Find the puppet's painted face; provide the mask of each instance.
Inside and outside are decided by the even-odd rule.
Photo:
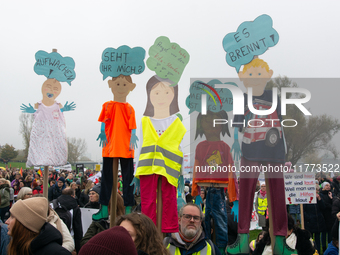
[[[174,88],[170,87],[171,84],[167,82],[159,82],[154,86],[150,92],[150,100],[155,109],[169,109],[172,102],[174,98]]]
[[[266,68],[258,66],[259,67],[251,67],[247,69],[245,73],[241,72],[239,74],[240,79],[243,83],[246,88],[251,87],[254,89],[252,90],[264,91],[265,88],[267,83],[270,79],[273,73],[273,71],[271,70],[267,71]]]
[[[214,134],[220,134],[222,130],[222,125],[215,125],[215,128],[213,125],[214,119],[220,119],[220,117],[218,113],[210,112],[208,112],[207,115],[202,115],[201,120],[201,126],[205,135],[209,134],[213,135]]]
[[[61,86],[60,82],[55,79],[49,79],[45,81],[42,86],[42,90],[43,98],[54,100],[58,97],[61,92]]]
[[[133,83],[128,82],[124,77],[119,77],[114,80],[110,80],[108,81],[109,87],[110,87],[113,94],[118,97],[125,97],[134,89],[136,85]]]

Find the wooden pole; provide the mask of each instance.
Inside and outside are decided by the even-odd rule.
[[[44,166],[43,181],[43,195],[48,201],[48,180],[49,170],[49,166]]]
[[[157,214],[157,218],[156,222],[157,222],[156,226],[161,236],[163,236],[162,231],[162,196],[161,188],[162,184],[162,176],[159,176],[158,180],[157,189],[157,199],[156,203],[157,207],[156,206]]]
[[[269,232],[271,240],[271,243],[272,251],[274,251],[275,243],[275,237],[273,233],[273,218],[272,220],[273,212],[271,203],[271,199],[270,188],[269,181],[267,175],[267,173],[265,173],[266,192],[267,196],[268,207],[269,219],[269,223],[270,227],[269,228]]]
[[[303,204],[300,204],[300,208],[301,222],[301,229],[305,229],[304,226],[304,217]]]
[[[116,217],[117,199],[117,191],[118,173],[118,158],[113,158],[113,164],[112,168],[113,172],[113,183],[111,197],[110,216],[110,227],[116,226],[115,225]]]

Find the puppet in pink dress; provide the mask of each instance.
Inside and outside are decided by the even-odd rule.
[[[66,103],[64,107],[55,100],[61,92],[61,83],[55,79],[47,79],[42,86],[43,99],[37,103],[36,102],[34,109],[29,103],[29,106],[23,105],[21,106],[21,110],[26,113],[34,113],[34,120],[31,133],[29,151],[26,165],[29,167],[34,166],[59,166],[67,164],[67,156],[68,154],[67,149],[66,126],[63,111],[74,110],[75,106],[73,102],[70,104]]]

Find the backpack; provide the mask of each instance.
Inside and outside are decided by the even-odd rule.
[[[61,205],[58,200],[59,199],[54,199],[51,204],[50,204],[52,208],[59,216],[62,221],[63,219],[63,221],[68,228],[70,232],[72,232],[73,214],[73,209],[69,210],[67,210],[65,206]]]

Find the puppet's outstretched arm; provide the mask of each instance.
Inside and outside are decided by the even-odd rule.
[[[69,105],[68,102],[68,100],[63,107],[64,108],[59,109],[61,110],[61,112],[71,111],[75,110],[76,106],[77,105],[73,102],[72,101]]]
[[[233,154],[233,158],[234,162],[237,161],[239,161],[241,156],[242,156],[242,151],[241,153],[240,145],[238,139],[238,129],[236,126],[234,129],[234,142],[233,144],[230,152]]]
[[[235,213],[234,214],[234,221],[237,221],[238,223],[239,208],[239,201],[237,200],[235,201],[233,201],[233,206],[231,210],[231,214]]]
[[[99,146],[103,147],[106,146],[107,142],[107,138],[105,132],[105,124],[106,123],[102,122],[101,127],[101,132],[96,140],[100,142]]]
[[[138,148],[137,143],[137,141],[139,141],[138,137],[136,135],[136,129],[133,129],[131,134],[130,143],[130,150],[135,150],[133,149]]]
[[[140,194],[140,180],[137,178],[135,176],[130,185],[130,186],[134,186],[134,190],[133,194],[137,194],[136,195]]]
[[[24,104],[23,103],[20,107],[20,110],[25,113],[35,113],[36,111],[32,106],[30,103],[29,106],[28,106]]]

